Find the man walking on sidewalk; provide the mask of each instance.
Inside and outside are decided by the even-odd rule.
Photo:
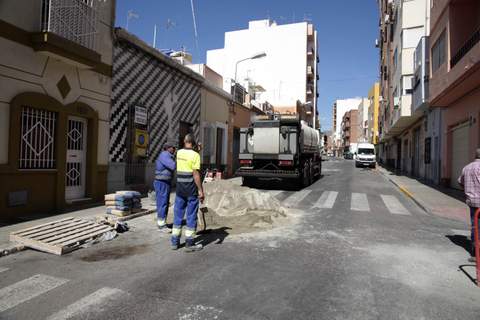
[[[171,189],[171,181],[176,168],[176,165],[174,160],[175,146],[174,142],[170,141],[164,144],[163,149],[156,161],[156,165],[154,185],[156,196],[157,218],[157,226],[162,231],[169,231],[166,224],[167,215],[168,215],[170,193]]]
[[[464,187],[464,192],[466,196],[466,204],[470,207],[471,229],[471,257],[469,259],[470,262],[474,262],[475,258],[474,225],[474,218],[475,212],[480,206],[480,149],[476,149],[476,157],[475,161],[474,161],[463,168],[461,176],[458,179],[458,183]]]
[[[172,249],[175,250],[179,247],[182,228],[182,221],[186,212],[186,228],[185,232],[186,240],[186,247],[187,251],[197,251],[202,249],[201,245],[194,242],[195,235],[197,224],[197,214],[199,207],[199,201],[203,202],[204,196],[200,174],[200,155],[194,150],[195,144],[195,140],[191,134],[187,134],[184,139],[184,143],[185,147],[177,152],[177,169],[176,192],[176,196],[174,208],[174,218],[171,241]]]

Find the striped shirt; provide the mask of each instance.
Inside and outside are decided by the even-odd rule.
[[[466,204],[471,207],[480,208],[480,159],[476,159],[475,161],[469,164],[463,168],[461,176],[458,179],[458,183],[464,187],[464,191],[466,196]]]

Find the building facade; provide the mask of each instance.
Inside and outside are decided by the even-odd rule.
[[[380,85],[377,81],[372,87],[369,91],[368,96],[368,118],[367,141],[375,145],[378,143],[379,127],[378,123],[379,117],[379,101],[380,89]]]
[[[110,115],[110,132],[108,189],[112,191],[126,188],[144,191],[151,189],[154,176],[155,161],[162,150],[163,144],[168,140],[177,141],[179,147],[183,147],[183,138],[188,133],[192,133],[198,141],[200,136],[201,122],[201,89],[204,78],[190,69],[161,53],[138,38],[122,29],[115,29],[112,95],[112,107]]]
[[[358,142],[367,142],[368,132],[369,129],[368,116],[369,100],[366,98],[362,98],[361,101],[358,106],[358,121],[357,123],[359,135],[358,138]]]
[[[343,153],[349,152],[352,143],[359,143],[360,130],[361,131],[358,125],[358,121],[359,116],[358,109],[352,109],[354,110],[346,111],[342,119],[342,147]]]
[[[223,86],[225,91],[232,92],[232,85],[237,82],[248,92],[251,100],[262,103],[267,101],[274,106],[287,107],[295,107],[298,100],[308,108],[311,115],[310,125],[316,124],[318,119],[316,111],[318,92],[317,82],[318,78],[318,69],[317,34],[312,23],[304,22],[281,25],[269,20],[249,21],[249,28],[225,33],[224,48],[207,51],[207,65],[223,76]],[[261,58],[250,59],[262,53],[266,54]]]
[[[480,103],[480,2],[476,0],[466,0],[462,1],[454,0],[434,0],[431,7],[431,28],[429,45],[430,59],[430,79],[429,84],[430,108],[434,110],[443,109],[443,114],[441,118],[443,128],[441,135],[441,179],[444,184],[454,188],[459,188],[457,181],[463,167],[475,158],[475,151],[480,145]]]
[[[352,98],[348,99],[336,100],[333,105],[332,110],[332,138],[333,152],[335,156],[339,156],[343,154],[343,144],[342,133],[343,135],[342,125],[343,117],[347,111],[353,110],[358,108],[358,106],[362,100],[361,98]]]
[[[115,7],[115,1],[80,0],[60,1],[1,1],[0,6],[0,140],[0,219],[14,219],[20,215],[60,212],[76,205],[101,201],[107,189],[108,153],[110,121],[113,31]]]
[[[417,47],[423,37],[428,36],[429,30],[430,0],[413,0],[409,1],[393,0],[383,0],[379,2],[380,14],[380,38],[379,42],[380,52],[381,87],[380,91],[381,109],[379,116],[379,136],[380,142],[379,151],[380,161],[390,167],[414,176],[421,177],[425,175],[425,131],[426,115],[414,107],[413,96],[415,81],[415,64],[414,60]]]

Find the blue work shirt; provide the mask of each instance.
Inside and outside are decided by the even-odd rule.
[[[161,152],[156,161],[155,179],[170,183],[171,183],[172,178],[173,174],[176,169],[176,164],[173,155],[169,152],[165,150]]]

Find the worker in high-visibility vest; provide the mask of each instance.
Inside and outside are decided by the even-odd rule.
[[[193,135],[187,134],[184,139],[184,148],[177,152],[176,185],[176,197],[174,207],[174,218],[172,231],[171,244],[173,250],[177,250],[180,243],[182,228],[182,220],[186,214],[185,247],[187,251],[197,251],[202,249],[202,244],[195,244],[195,236],[197,224],[197,214],[199,207],[199,202],[203,202],[204,198],[204,194],[201,181],[200,168],[200,156],[198,152],[194,151],[195,143]]]
[[[170,231],[167,227],[166,221],[168,213],[171,183],[176,167],[174,157],[176,146],[175,142],[168,141],[163,145],[163,150],[158,157],[156,161],[155,178],[153,185],[155,190],[156,196],[157,218],[157,225],[160,230],[166,232]]]

